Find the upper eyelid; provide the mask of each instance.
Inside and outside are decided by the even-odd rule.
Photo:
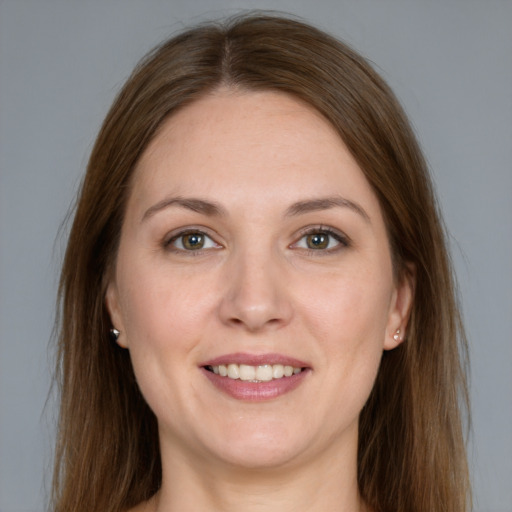
[[[211,235],[208,230],[195,228],[184,228],[175,230],[163,238],[161,244],[164,250],[178,254],[198,255],[209,251],[221,249],[225,247],[223,243],[220,243],[216,237]],[[187,249],[176,246],[177,241],[181,238],[189,234],[193,234],[198,233],[209,239],[213,243],[214,247],[203,247],[195,249]],[[183,246],[183,240],[181,244]]]
[[[292,250],[306,251],[308,255],[313,255],[316,257],[338,254],[339,252],[352,247],[352,240],[340,230],[326,226],[310,226],[301,230],[300,231],[300,235],[296,237],[295,241],[288,246]],[[300,247],[300,242],[307,236],[316,233],[324,233],[331,237],[336,241],[336,245],[334,247],[322,249],[315,249],[307,247]]]
[[[186,227],[179,228],[172,230],[165,235],[164,239],[164,243],[168,244],[173,240],[185,235],[195,233],[199,233],[206,236],[210,238],[215,242],[220,244],[217,240],[217,238],[220,238],[217,233],[210,229],[203,226],[188,226]]]
[[[225,246],[225,242],[218,240],[223,238],[215,231],[204,226],[192,225],[175,229],[166,234],[163,241],[164,245],[166,246],[180,237],[192,233],[200,233],[212,239],[212,241],[221,246]],[[329,225],[317,224],[319,225],[308,225],[298,230],[293,242],[288,245],[291,247],[304,237],[310,234],[323,232],[335,237],[337,239],[342,243],[348,245],[352,243],[351,238],[342,231]]]
[[[334,236],[347,243],[351,242],[350,237],[340,230],[326,225],[316,225],[312,226],[308,226],[300,229],[299,232],[300,237],[297,240],[307,235],[315,233],[326,233],[330,235]]]

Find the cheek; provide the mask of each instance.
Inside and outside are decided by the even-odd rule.
[[[333,340],[339,339],[358,345],[364,345],[368,342],[383,343],[389,312],[390,300],[392,292],[391,280],[382,277],[385,273],[373,273],[355,272],[348,275],[333,275],[318,279],[305,288],[301,302],[301,307],[314,326],[314,330],[324,339]]]
[[[134,261],[124,261],[120,257],[117,278],[121,309],[130,345],[137,344],[141,342],[155,344],[161,343],[168,346],[168,340],[183,340],[188,337],[182,335],[189,330],[192,334],[197,328],[205,309],[210,307],[208,301],[211,295],[203,292],[209,288],[207,283],[199,283],[185,276],[180,271],[170,271],[168,266],[153,259]]]
[[[348,280],[334,293],[329,294],[329,299],[318,305],[317,321],[317,329],[323,339],[322,346],[327,379],[325,387],[333,390],[331,397],[333,402],[330,407],[328,415],[333,415],[332,420],[336,425],[340,421],[338,415],[340,410],[345,411],[346,418],[357,418],[368,398],[375,382],[382,356],[386,330],[389,296],[386,289],[369,288],[358,281]]]
[[[356,273],[349,277],[333,276],[322,284],[318,280],[315,287],[311,288],[315,292],[304,295],[302,305],[303,316],[307,318],[308,330],[318,341],[317,345],[322,362],[328,370],[330,382],[334,387],[352,390],[348,395],[338,396],[344,403],[353,402],[353,410],[360,409],[366,400],[375,379],[382,355],[386,332],[392,289],[392,279],[383,278],[384,273]]]
[[[135,374],[142,393],[151,407],[158,417],[166,417],[179,409],[180,404],[186,403],[184,387],[180,384],[184,382],[191,367],[194,363],[194,350],[200,343],[204,328],[205,311],[211,306],[206,301],[213,295],[204,293],[205,288],[183,277],[183,273],[169,272],[165,265],[159,265],[154,259],[150,261],[138,260],[125,261],[120,257],[118,261],[118,269],[117,278],[120,307],[122,313],[126,339]],[[188,389],[188,394],[194,389]]]

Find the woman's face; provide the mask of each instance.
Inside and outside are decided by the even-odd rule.
[[[394,348],[401,341],[393,339],[396,329],[404,330],[411,295],[409,286],[394,281],[388,240],[380,206],[365,177],[334,129],[313,109],[285,94],[270,92],[236,92],[223,90],[185,107],[165,123],[144,154],[136,170],[122,230],[115,272],[106,296],[113,325],[121,331],[119,343],[129,350],[140,389],[158,419],[162,450],[177,459],[228,463],[250,467],[264,467],[311,462],[323,455],[356,454],[358,416],[372,388],[383,350]]]

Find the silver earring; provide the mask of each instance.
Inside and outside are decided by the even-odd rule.
[[[110,335],[112,340],[116,342],[117,342],[120,334],[120,331],[114,328],[111,328],[110,331]]]
[[[394,335],[393,336],[393,337],[395,341],[399,341],[400,337],[400,333],[401,333],[400,329],[397,329]]]

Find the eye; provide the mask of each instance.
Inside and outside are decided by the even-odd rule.
[[[166,244],[172,248],[179,251],[187,251],[189,252],[207,249],[219,248],[220,246],[207,235],[203,232],[199,231],[189,231],[185,232],[182,232],[172,237]]]
[[[335,249],[348,246],[348,241],[344,236],[332,230],[325,228],[316,228],[307,231],[293,246],[298,248],[317,251],[324,251],[335,250]]]

